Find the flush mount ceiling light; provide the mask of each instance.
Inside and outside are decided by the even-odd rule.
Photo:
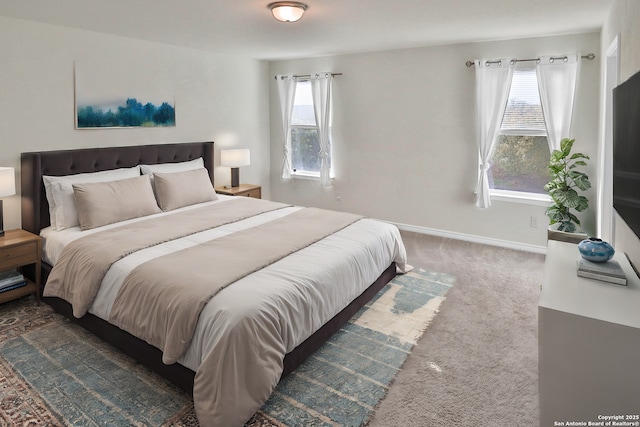
[[[293,22],[297,21],[301,19],[308,6],[305,4],[299,2],[289,1],[279,1],[269,4],[268,6],[272,13],[274,18],[279,21],[284,22]]]

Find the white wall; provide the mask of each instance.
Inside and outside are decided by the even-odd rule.
[[[15,166],[19,185],[19,158],[21,152],[57,149],[215,140],[217,150],[228,147],[248,148],[252,149],[252,165],[241,169],[241,180],[263,185],[263,194],[269,195],[269,161],[268,66],[266,62],[242,57],[222,55],[125,38],[8,18],[0,17],[0,55],[2,62],[0,69],[0,166]],[[152,78],[166,85],[175,94],[176,126],[168,128],[78,130],[74,129],[74,65],[79,64],[102,64],[106,67],[130,66],[149,70]],[[20,228],[20,204],[18,195],[4,199],[5,229]],[[228,184],[230,180],[229,168],[218,167],[215,172],[216,185]]]
[[[467,60],[478,58],[531,58],[539,55],[577,52],[597,54],[596,61],[584,61],[580,77],[574,125],[577,149],[591,156],[595,160],[587,171],[594,179],[598,139],[599,65],[600,40],[598,32],[578,35],[444,46],[272,62],[270,66],[271,88],[271,196],[274,200],[354,212],[403,224],[540,247],[546,246],[546,227],[548,223],[544,206],[495,201],[490,209],[479,209],[474,206],[477,159],[475,132],[474,70],[465,66]],[[333,189],[320,189],[316,181],[295,179],[291,182],[283,182],[278,178],[282,160],[282,137],[276,87],[272,77],[276,74],[295,73],[305,74],[314,71],[342,72],[334,81],[334,116],[333,131],[336,180]],[[590,234],[595,230],[595,202],[584,218],[584,227]],[[531,215],[539,221],[538,229],[530,226]],[[590,196],[595,201],[595,191]]]
[[[637,24],[640,17],[640,3],[636,0],[616,0],[609,15],[606,23],[602,31],[601,44],[603,54],[617,35],[620,44],[619,55],[619,63],[620,82],[623,82],[640,70],[640,29]],[[617,214],[614,219],[614,241],[616,250],[627,253],[636,266],[640,268],[640,240]]]
[[[9,18],[0,17],[0,54],[4,60],[0,72],[0,166],[14,166],[19,174],[19,153],[25,151],[190,141],[215,140],[217,149],[234,146],[252,148],[252,166],[241,168],[242,181],[261,184],[265,197],[288,202],[355,212],[408,225],[544,247],[547,219],[542,206],[497,202],[488,210],[474,208],[476,151],[474,130],[473,69],[464,65],[466,60],[481,57],[526,57],[575,51],[599,53],[599,34],[594,34],[433,47],[266,63],[243,57],[223,55]],[[336,78],[334,124],[336,184],[331,190],[321,190],[314,181],[280,182],[281,151],[279,110],[273,75],[279,73],[326,70],[345,73]],[[175,91],[176,128],[75,130],[73,72],[75,63],[129,64],[152,69]],[[584,63],[579,87],[575,135],[579,149],[596,158],[599,60]],[[20,227],[19,195],[5,198],[5,229]],[[230,177],[228,168],[216,169],[216,184],[226,184]],[[587,213],[585,228],[595,229],[593,213]],[[530,216],[538,218],[539,228],[530,228]]]

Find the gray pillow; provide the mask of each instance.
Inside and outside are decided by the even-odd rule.
[[[161,212],[156,202],[148,175],[143,175],[138,177],[108,182],[72,184],[81,229],[86,230],[130,219],[149,215]]]
[[[214,200],[218,199],[209,176],[208,171],[204,168],[172,173],[154,173],[154,187],[158,205],[164,212],[182,207]]]
[[[76,209],[72,185],[76,183],[99,182],[111,181],[136,177],[140,175],[140,167],[136,166],[131,168],[124,168],[97,172],[63,176],[43,176],[43,180],[46,194],[49,204],[50,214],[50,222],[52,227],[59,230],[80,225]]]

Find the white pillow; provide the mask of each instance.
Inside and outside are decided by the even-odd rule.
[[[75,203],[72,185],[75,183],[96,182],[105,182],[135,177],[140,175],[140,167],[136,166],[131,168],[123,168],[99,172],[62,176],[43,176],[43,180],[46,194],[49,205],[50,221],[52,227],[59,230],[79,225],[79,221]]]
[[[157,205],[152,189],[148,175],[141,175],[137,177],[114,181],[73,184],[74,197],[76,201],[79,220],[81,229],[86,230],[130,219],[149,215],[161,212]]]
[[[147,174],[151,175],[156,172],[163,173],[170,173],[186,171],[195,169],[204,168],[204,163],[202,158],[199,158],[189,161],[173,163],[166,163],[150,165],[140,165],[140,168],[143,174]],[[152,181],[153,183],[153,176]]]
[[[217,196],[210,179],[208,172],[205,168],[172,173],[155,173],[155,192],[158,205],[163,211],[167,211],[194,204],[217,200]]]

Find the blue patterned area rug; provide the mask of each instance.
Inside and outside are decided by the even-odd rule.
[[[292,373],[281,381],[272,395],[262,408],[259,414],[273,421],[274,425],[295,426],[360,426],[365,425],[377,404],[385,395],[393,379],[408,355],[435,315],[446,293],[452,286],[455,279],[450,275],[422,270],[416,270],[404,275],[398,275],[322,347]]]
[[[46,305],[36,306],[31,298],[0,305],[0,426],[15,426],[45,425],[50,426],[197,426],[192,400],[189,396],[87,332],[57,315]],[[361,426],[366,424],[378,402],[384,397],[393,379],[411,350],[430,322],[455,279],[447,274],[418,270],[395,278],[318,351],[290,375],[282,380],[271,397],[248,423],[246,427],[341,426]]]

